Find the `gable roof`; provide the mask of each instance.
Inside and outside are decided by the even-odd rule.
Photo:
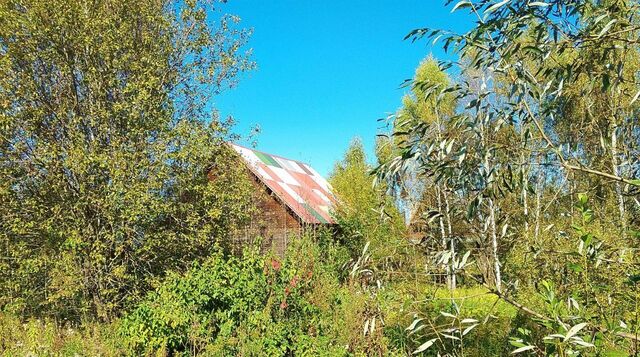
[[[329,213],[334,206],[337,201],[331,191],[331,186],[321,175],[310,166],[304,163],[269,154],[231,143],[231,147],[240,155],[254,175],[264,184],[288,207],[305,223],[316,224],[334,224],[335,222]]]

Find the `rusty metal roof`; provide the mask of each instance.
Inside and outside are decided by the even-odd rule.
[[[336,202],[330,185],[321,175],[310,166],[304,163],[251,149],[232,143],[231,145],[244,160],[251,171],[287,206],[305,223],[318,224],[331,224],[335,223],[330,213]]]

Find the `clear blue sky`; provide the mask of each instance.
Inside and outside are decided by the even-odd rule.
[[[444,8],[444,0],[400,0],[294,1],[230,0],[222,11],[240,16],[244,26],[253,28],[254,32],[249,44],[253,51],[257,69],[243,76],[238,86],[215,98],[215,106],[223,116],[232,115],[237,121],[237,131],[245,135],[252,126],[259,125],[261,132],[257,138],[257,149],[289,158],[307,162],[325,176],[331,171],[336,160],[340,159],[354,137],[361,137],[369,154],[373,153],[374,139],[380,125],[376,120],[396,111],[405,90],[398,87],[404,80],[410,78],[421,59],[430,54],[439,59],[450,59],[441,49],[439,44],[433,46],[427,41],[413,43],[402,39],[412,29],[426,27],[463,31],[473,25],[472,19],[463,12],[450,13],[451,6]]]

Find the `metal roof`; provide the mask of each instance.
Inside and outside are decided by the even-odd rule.
[[[269,154],[231,143],[232,148],[236,150],[244,160],[249,168],[258,179],[273,191],[275,195],[299,217],[304,223],[319,224],[331,224],[335,223],[330,213],[336,202],[330,184],[316,171],[310,166],[304,163]]]

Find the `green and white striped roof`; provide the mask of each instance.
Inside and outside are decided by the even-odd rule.
[[[330,185],[320,174],[307,164],[251,149],[235,144],[231,144],[234,150],[240,155],[257,178],[263,183],[287,206],[305,223],[316,224],[331,224],[335,223],[330,213],[336,202]]]

